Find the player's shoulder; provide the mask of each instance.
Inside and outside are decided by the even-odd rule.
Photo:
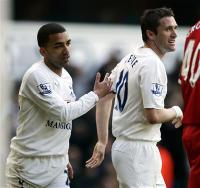
[[[200,30],[200,20],[198,20],[195,25],[194,27],[198,30]]]
[[[165,71],[164,65],[163,63],[158,56],[152,49],[148,48],[142,48],[140,51],[140,55],[137,56],[139,56],[140,64],[140,74],[144,74],[148,73],[154,75],[161,71]]]
[[[156,64],[157,60],[158,60],[154,52],[151,50],[147,48],[141,48],[143,47],[135,49],[130,53],[126,54],[118,64],[117,66],[118,68],[123,67],[124,64],[130,64],[134,68],[137,63],[137,67],[150,66],[154,64]]]
[[[137,56],[139,59],[141,63],[141,66],[144,67],[148,67],[153,68],[159,64],[162,63],[160,59],[156,53],[150,48],[140,48],[142,49],[138,50],[138,52]]]
[[[24,82],[25,81],[31,79],[38,78],[36,79],[43,77],[47,77],[47,72],[45,68],[44,63],[43,61],[39,61],[39,62],[34,63],[25,73],[23,77]]]
[[[143,64],[147,62],[151,62],[150,61],[154,62],[160,59],[158,57],[156,54],[151,48],[141,47],[136,49],[135,49],[132,54],[138,59],[138,61],[142,62]]]
[[[190,28],[188,33],[187,34],[187,38],[189,38],[193,36],[194,35],[195,35],[199,36],[200,39],[199,32],[200,34],[200,19],[197,23]]]

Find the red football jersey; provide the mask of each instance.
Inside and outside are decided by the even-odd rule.
[[[184,103],[184,111],[183,124],[199,124],[200,126],[200,19],[190,30],[186,38],[184,49],[184,54],[180,77],[182,91]]]

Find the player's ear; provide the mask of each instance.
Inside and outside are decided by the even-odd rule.
[[[41,55],[44,57],[46,57],[47,54],[45,48],[41,47],[39,50]]]
[[[154,32],[150,30],[146,30],[146,34],[149,40],[154,40],[155,33]]]

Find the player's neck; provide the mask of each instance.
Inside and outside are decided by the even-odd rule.
[[[61,69],[55,68],[51,68],[49,67],[54,73],[61,77],[62,73],[62,67]]]
[[[165,54],[166,53],[162,52],[162,50],[158,47],[154,41],[150,42],[151,41],[147,41],[144,46],[145,48],[149,48],[153,50],[159,57],[161,60]]]
[[[46,61],[45,63],[48,68],[56,74],[61,77],[62,73],[62,67],[53,66],[55,65]]]

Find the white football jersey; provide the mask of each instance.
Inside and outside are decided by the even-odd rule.
[[[11,148],[20,154],[30,156],[66,155],[68,153],[69,143],[72,127],[72,120],[82,115],[94,107],[99,98],[93,91],[81,97],[79,100],[75,101],[75,95],[72,86],[72,78],[64,68],[62,71],[62,76],[60,77],[48,68],[42,60],[41,62],[35,63],[24,75],[20,89],[19,96],[19,103],[20,107],[19,118],[19,125],[16,136],[11,140]]]
[[[112,127],[113,135],[116,137],[123,137],[129,139],[139,140],[154,141],[159,141],[161,138],[160,134],[160,130],[161,124],[149,124],[145,116],[144,108],[149,108],[160,109],[164,108],[164,101],[167,91],[167,77],[165,68],[160,58],[156,55],[154,51],[149,48],[139,48],[132,53],[124,57],[119,64],[115,67],[110,76],[113,81],[113,89],[116,93],[114,106],[113,110]]]

